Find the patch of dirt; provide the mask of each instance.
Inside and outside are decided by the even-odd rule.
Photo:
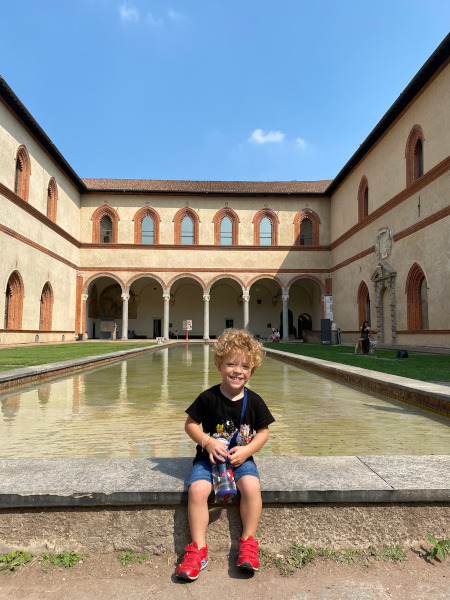
[[[8,575],[0,571],[0,598],[11,600],[36,600],[47,599],[80,600],[126,600],[214,598],[232,598],[250,600],[406,600],[450,600],[450,557],[443,563],[428,560],[425,550],[407,550],[407,560],[400,562],[390,562],[384,558],[366,565],[341,563],[333,559],[317,558],[288,577],[282,577],[276,567],[262,567],[258,573],[253,574],[238,570],[235,565],[236,557],[220,554],[211,556],[207,567],[201,572],[198,580],[194,582],[179,582],[174,575],[178,557],[172,554],[148,557],[143,564],[135,563],[130,566],[123,566],[119,561],[116,554],[109,554],[84,557],[82,563],[70,569],[49,565],[44,569],[37,559]]]

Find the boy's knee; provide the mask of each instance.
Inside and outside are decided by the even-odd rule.
[[[246,495],[251,496],[256,495],[260,495],[261,492],[260,481],[256,476],[251,475],[247,475],[240,478],[236,485],[241,495]]]
[[[212,490],[212,484],[205,480],[199,480],[192,483],[189,487],[188,494],[189,500],[198,501],[206,501],[208,498]]]

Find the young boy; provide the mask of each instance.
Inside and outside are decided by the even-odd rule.
[[[245,330],[227,329],[221,334],[215,345],[214,360],[222,379],[221,383],[203,392],[186,411],[188,415],[185,426],[186,433],[197,443],[196,454],[188,486],[188,514],[192,543],[186,547],[184,557],[176,572],[180,579],[195,580],[208,561],[208,548],[206,542],[206,532],[209,521],[209,516],[207,500],[212,490],[212,465],[227,458],[233,469],[237,488],[241,494],[240,513],[243,527],[242,536],[239,542],[239,557],[236,566],[253,571],[259,570],[258,542],[254,539],[261,513],[262,505],[259,476],[252,455],[261,449],[269,437],[268,426],[275,420],[260,396],[250,390],[246,390],[247,406],[241,422],[244,399],[244,389],[251,376],[261,364],[264,353],[261,343]],[[238,428],[237,444],[228,451],[221,438],[230,441]]]

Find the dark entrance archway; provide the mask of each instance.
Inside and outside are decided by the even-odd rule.
[[[311,316],[307,313],[302,313],[298,318],[298,335],[299,339],[303,339],[303,331],[306,330],[312,330],[312,320]]]

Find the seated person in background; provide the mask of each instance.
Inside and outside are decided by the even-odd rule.
[[[361,354],[365,354],[369,353],[370,347],[370,340],[369,335],[371,330],[369,325],[367,321],[364,321],[360,332],[360,336],[356,342],[355,347],[355,356],[359,348]]]

